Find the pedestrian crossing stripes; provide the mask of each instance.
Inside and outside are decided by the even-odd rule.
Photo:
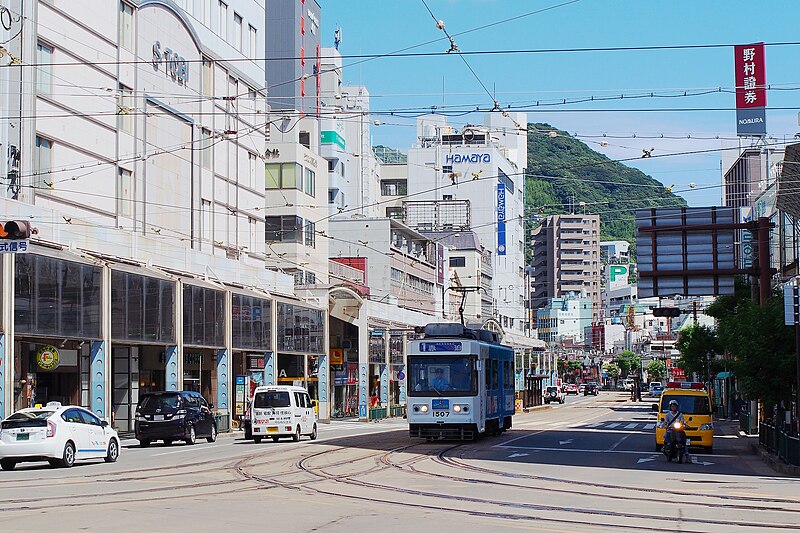
[[[642,422],[620,421],[604,421],[602,422],[595,422],[580,426],[582,429],[605,430],[627,430],[631,431],[635,430],[640,431],[647,431],[655,429],[656,424],[653,422]]]

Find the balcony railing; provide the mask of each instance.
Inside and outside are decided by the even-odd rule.
[[[355,288],[362,294],[369,295],[369,289],[366,285],[365,280],[365,272],[356,268],[329,259],[329,272],[332,284],[343,283],[351,285]]]

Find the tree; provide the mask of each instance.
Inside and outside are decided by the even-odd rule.
[[[646,367],[646,371],[651,381],[662,381],[666,376],[666,366],[664,362],[656,360],[652,360]]]
[[[568,375],[573,374],[577,370],[579,370],[582,366],[579,361],[569,361],[566,359],[559,359],[558,366],[559,373],[564,379]]]
[[[717,363],[713,361],[715,354],[722,354],[724,349],[716,333],[710,327],[693,324],[685,328],[680,333],[676,346],[681,354],[676,364],[688,374],[697,373],[703,382],[711,381],[711,370],[717,370]]]
[[[785,405],[791,405],[796,362],[793,329],[784,324],[782,293],[777,292],[762,306],[751,301],[746,285],[740,285],[733,296],[720,297],[708,307],[707,313],[718,320],[717,337],[722,347],[732,355],[731,367],[745,396],[754,399],[761,398],[769,407],[783,401]]]
[[[619,367],[621,374],[626,377],[641,367],[641,358],[632,351],[628,350],[625,350],[615,357],[614,361]]]
[[[616,363],[612,362],[606,362],[603,367],[603,372],[608,375],[609,378],[616,380],[620,375],[620,368]]]

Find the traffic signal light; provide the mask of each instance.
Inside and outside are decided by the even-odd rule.
[[[22,240],[29,239],[31,234],[31,226],[29,222],[25,221],[13,221],[0,222],[0,239],[5,240]]]
[[[681,314],[681,310],[679,308],[669,307],[657,307],[653,308],[653,317],[665,317],[676,318]]]

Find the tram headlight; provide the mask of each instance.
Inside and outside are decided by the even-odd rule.
[[[416,412],[427,413],[429,409],[428,405],[424,404],[417,404],[413,406],[413,411]]]
[[[456,413],[468,413],[469,411],[469,406],[467,405],[461,405],[457,404],[453,406],[453,412]]]

